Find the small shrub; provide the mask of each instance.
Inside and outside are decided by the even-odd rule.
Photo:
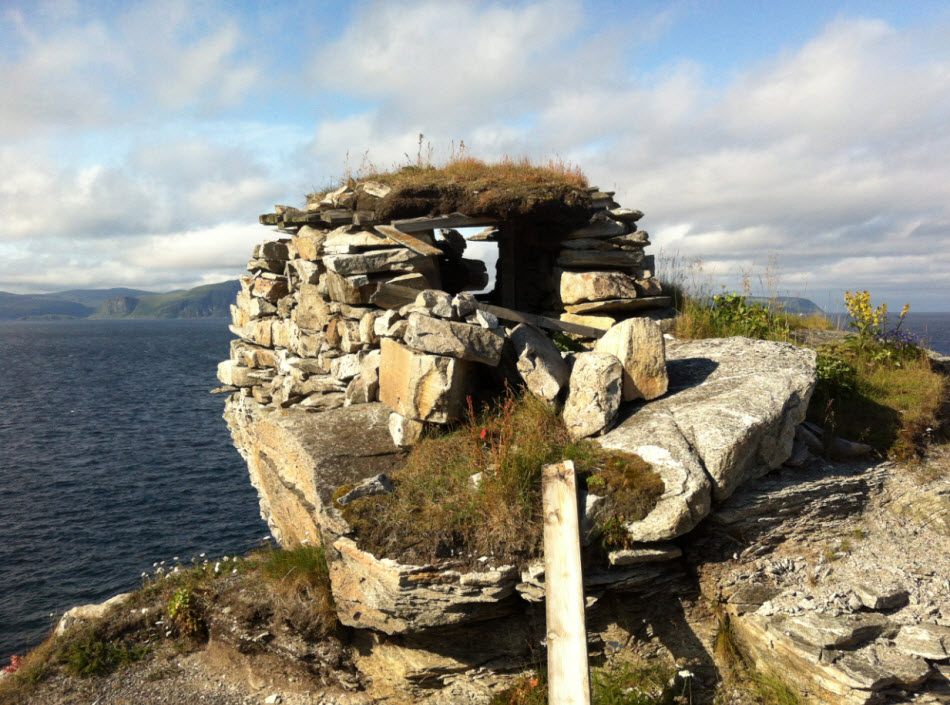
[[[790,331],[807,327],[815,327],[827,330],[834,327],[826,317],[816,314],[803,318],[787,312],[781,305],[775,302],[765,303],[752,300],[748,297],[734,292],[708,297],[691,297],[674,285],[669,288],[680,314],[676,320],[675,334],[679,337],[689,339],[741,336],[786,342],[790,340]]]
[[[206,632],[206,625],[200,608],[194,592],[190,587],[184,586],[177,589],[168,601],[167,614],[169,619],[183,636],[190,638],[198,638]]]
[[[263,588],[268,604],[268,611],[279,620],[291,626],[309,640],[316,641],[333,633],[338,629],[339,624],[330,586],[328,566],[324,547],[320,545],[302,545],[288,549],[267,549],[257,554],[251,562],[252,571],[259,573],[266,583],[257,587]]]

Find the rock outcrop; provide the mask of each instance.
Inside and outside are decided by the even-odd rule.
[[[629,523],[627,529],[634,541],[663,541],[682,535],[693,529],[711,510],[711,499],[726,500],[742,483],[761,476],[785,462],[791,455],[796,426],[803,421],[815,381],[815,352],[785,344],[736,338],[693,341],[672,346],[668,349],[669,393],[663,398],[630,406],[618,426],[597,441],[603,446],[638,454],[651,464],[664,481],[665,490],[655,509],[642,521]]]

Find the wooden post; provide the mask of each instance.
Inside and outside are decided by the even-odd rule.
[[[546,466],[542,469],[542,487],[546,617],[547,623],[546,635],[548,658],[548,701],[550,705],[591,705],[581,559],[575,470],[572,460],[559,463]]]

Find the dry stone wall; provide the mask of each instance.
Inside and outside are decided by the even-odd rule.
[[[372,203],[389,195],[389,185],[367,181],[312,198],[303,210],[280,205],[260,218],[263,224],[276,226],[281,237],[256,246],[232,312],[231,358],[219,365],[218,375],[226,390],[272,408],[299,407],[316,413],[354,404],[381,402],[391,410],[390,431],[395,443],[403,448],[417,441],[427,424],[444,424],[462,416],[467,396],[503,388],[505,381],[525,384],[531,391],[552,402],[567,389],[570,368],[547,334],[520,321],[540,322],[487,304],[545,300],[549,307],[543,310],[521,310],[521,314],[547,314],[549,327],[566,328],[593,340],[620,320],[662,310],[670,301],[660,294],[646,232],[635,229],[642,212],[618,207],[610,194],[591,189],[587,224],[580,228],[545,224],[545,256],[536,257],[523,244],[531,239],[522,223],[456,214],[379,222]],[[476,297],[468,292],[485,288],[489,279],[483,262],[464,258],[467,242],[456,228],[484,227],[473,239],[499,242],[499,276],[495,292]],[[577,425],[588,435],[605,429],[619,401],[610,397],[606,409],[593,410],[605,420],[581,419]],[[647,399],[666,391],[659,332],[652,348],[663,379],[645,385]],[[637,393],[631,374],[643,375],[644,363],[630,358],[622,383],[624,398]],[[522,296],[528,280],[535,286],[530,297]],[[615,344],[625,351],[630,341]]]

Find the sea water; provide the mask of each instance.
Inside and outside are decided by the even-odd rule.
[[[245,464],[233,446],[222,414],[224,396],[208,394],[216,385],[216,363],[228,357],[230,334],[225,320],[0,322],[0,532],[0,665],[42,640],[59,614],[74,605],[100,601],[141,585],[140,573],[152,570],[152,562],[247,551],[267,534]]]

